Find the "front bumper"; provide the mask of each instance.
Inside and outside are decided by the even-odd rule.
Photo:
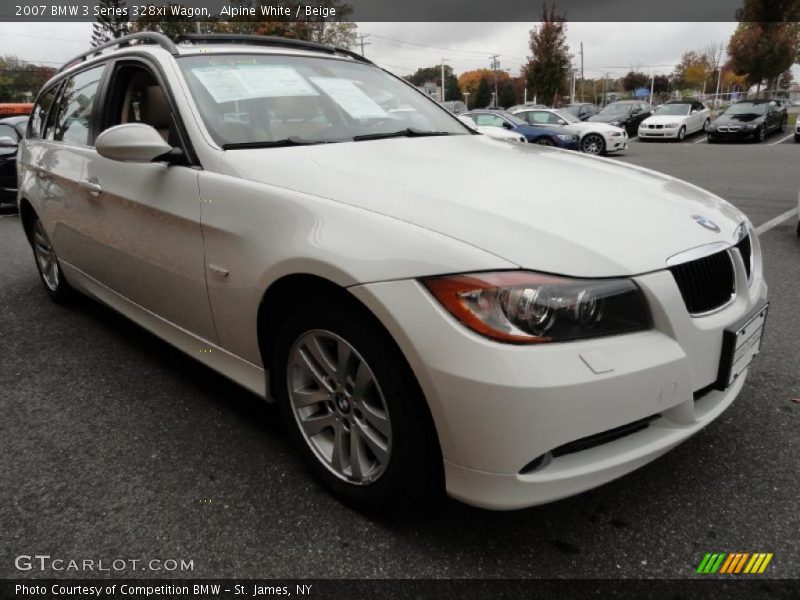
[[[758,132],[758,128],[754,129],[747,129],[743,128],[735,131],[726,130],[728,131],[721,131],[713,129],[707,131],[707,138],[710,140],[751,140],[757,137]]]
[[[562,149],[575,150],[579,150],[579,140],[577,137],[573,140],[569,141],[564,141],[554,137],[554,142],[555,146]]]
[[[606,143],[606,152],[615,152],[629,149],[628,148],[628,138],[627,133],[623,133],[622,135],[618,136],[614,136],[606,135],[604,136]]]
[[[669,128],[664,127],[651,129],[640,127],[638,133],[639,138],[652,139],[677,139],[681,127]]]
[[[584,491],[623,475],[656,458],[703,428],[728,407],[742,388],[743,376],[725,391],[707,391],[718,375],[723,330],[766,298],[766,286],[757,272],[750,287],[741,282],[735,301],[717,313],[701,318],[689,317],[671,273],[662,270],[635,278],[651,306],[655,328],[644,332],[584,341],[536,346],[516,346],[497,343],[473,334],[457,322],[414,280],[361,285],[351,289],[382,321],[404,352],[426,396],[437,430],[444,459],[447,493],[469,504],[492,509],[514,509],[540,504]],[[646,420],[646,428],[594,446],[585,442]]]

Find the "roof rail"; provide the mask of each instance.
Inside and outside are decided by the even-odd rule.
[[[236,43],[260,45],[279,46],[317,51],[332,54],[339,54],[347,56],[364,63],[373,64],[370,60],[355,52],[342,48],[330,45],[284,37],[241,34],[180,34],[175,39],[176,43],[186,42],[191,43]]]
[[[58,70],[59,73],[79,62],[85,61],[88,58],[101,55],[103,51],[109,48],[127,46],[134,41],[149,42],[157,44],[175,56],[179,53],[177,46],[165,35],[161,33],[148,31],[136,33],[116,38],[95,47],[70,59],[62,66]]]

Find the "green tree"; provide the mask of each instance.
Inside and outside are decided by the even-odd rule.
[[[115,39],[127,35],[131,32],[130,26],[127,15],[125,13],[126,4],[125,0],[99,0],[97,7],[102,9],[97,17],[93,26],[91,46],[96,47],[112,39]]]
[[[566,20],[564,16],[555,14],[555,5],[548,11],[546,4],[543,8],[541,23],[530,31],[529,47],[532,54],[525,69],[528,87],[534,92],[540,102],[552,102],[556,94],[565,90],[572,57],[566,39]]]
[[[768,89],[772,89],[778,77],[792,66],[800,57],[800,3],[795,0],[745,0],[744,6],[737,10],[736,16],[740,23],[730,40],[728,46],[731,67],[738,75],[746,75],[747,83],[759,87],[766,80]]]
[[[518,103],[517,98],[517,94],[514,85],[510,79],[503,85],[499,91],[499,105],[508,108]]]
[[[632,71],[629,71],[623,79],[623,86],[625,91],[634,91],[639,88],[644,87],[649,87],[650,81],[649,76],[644,73]]]
[[[0,56],[0,102],[32,102],[45,82],[54,75],[55,69],[25,62],[14,56]]]
[[[474,98],[470,97],[471,108],[484,108],[488,107],[492,100],[492,91],[488,79],[484,78],[481,78],[476,92]]]
[[[412,75],[403,77],[416,86],[421,86],[428,82],[435,82],[437,86],[441,86],[441,65],[420,68]],[[462,94],[458,78],[455,74],[451,66],[445,65],[444,69],[445,77],[445,100],[449,101],[453,101],[462,99]]]

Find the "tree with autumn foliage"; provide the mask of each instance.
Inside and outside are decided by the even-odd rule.
[[[548,103],[553,103],[557,94],[566,90],[569,72],[572,58],[566,39],[566,18],[562,15],[556,14],[554,3],[549,10],[544,4],[541,21],[537,26],[530,30],[529,46],[531,53],[525,70],[527,78],[527,85],[539,102]]]
[[[778,77],[792,66],[800,57],[800,4],[795,0],[746,0],[742,8],[737,11],[737,19],[741,22],[729,41],[728,48],[731,68],[739,75],[745,75],[748,83],[759,88],[766,79],[767,89],[773,89]]]
[[[469,105],[479,108],[485,108],[491,101],[491,96],[493,89],[495,72],[490,69],[486,68],[463,72],[458,78],[458,83],[460,88],[460,92],[469,94],[468,99]],[[489,97],[485,104],[479,104],[477,98],[477,94],[480,83],[484,79],[489,87]],[[510,81],[510,75],[505,71],[497,70],[498,90],[502,89],[506,82]]]

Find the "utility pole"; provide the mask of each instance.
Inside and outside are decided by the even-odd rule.
[[[464,100],[464,102],[467,107],[467,109],[469,109],[468,100],[468,98],[470,94],[469,92],[463,92]]]
[[[365,39],[369,37],[369,34],[357,34],[359,38],[359,42],[362,56],[365,56],[365,52],[364,49],[365,45],[372,45],[369,42],[365,43]]]
[[[584,56],[583,41],[580,44],[581,68],[581,75],[580,80],[581,86],[580,101],[584,103]]]
[[[491,56],[491,67],[493,71],[494,75],[494,93],[493,108],[497,108],[498,88],[498,78],[497,74],[500,64],[498,59],[500,55],[495,54]]]
[[[651,80],[650,93],[650,97],[649,102],[651,107],[653,106],[654,84],[654,72],[652,66],[651,68]]]
[[[445,63],[446,61],[443,57],[441,60],[441,82],[440,99],[441,103],[445,101]]]

